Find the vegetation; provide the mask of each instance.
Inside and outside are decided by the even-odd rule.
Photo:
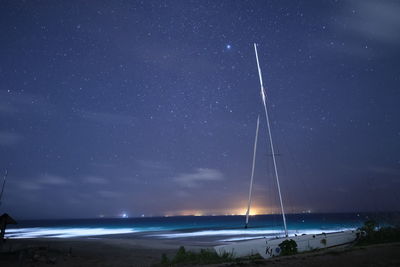
[[[168,259],[168,257],[164,254],[162,255],[161,264],[168,266],[176,265],[199,264],[211,264],[229,262],[235,261],[230,254],[226,254],[219,256],[215,251],[205,249],[201,249],[199,253],[191,252],[193,251],[187,251],[182,245],[178,250],[176,254],[172,259]]]
[[[396,242],[400,242],[400,228],[399,226],[391,227],[379,227],[379,226],[375,221],[369,220],[364,223],[364,226],[363,226],[359,229],[363,231],[367,234],[359,240],[358,245],[365,245],[383,243]]]
[[[280,250],[281,248],[281,252],[280,254],[281,256],[292,255],[297,253],[297,243],[292,239],[288,240],[286,240],[279,244]]]

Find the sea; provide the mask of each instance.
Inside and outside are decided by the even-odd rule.
[[[77,219],[49,220],[20,220],[17,225],[9,225],[6,231],[6,238],[129,238],[133,237],[191,241],[192,240],[218,243],[265,237],[279,237],[285,235],[281,215],[260,215],[250,216],[248,228],[244,228],[245,216],[187,216],[165,217],[117,218]],[[399,218],[399,213],[303,213],[301,214],[290,214],[286,215],[289,236],[324,232],[325,233],[359,228],[368,220],[374,220],[383,225],[390,225]]]

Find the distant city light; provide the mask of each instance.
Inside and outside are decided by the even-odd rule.
[[[123,213],[122,216],[122,218],[128,218],[128,217],[127,213]]]

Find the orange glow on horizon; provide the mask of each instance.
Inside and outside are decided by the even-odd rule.
[[[166,217],[175,216],[210,216],[227,215],[231,216],[240,215],[246,215],[246,213],[247,209],[245,208],[231,208],[233,209],[221,210],[206,210],[208,209],[200,210],[194,210],[196,209],[190,210],[184,210],[172,212],[172,211],[167,212],[163,215]],[[273,214],[274,210],[269,208],[263,207],[252,207],[250,210],[250,216],[268,214]]]

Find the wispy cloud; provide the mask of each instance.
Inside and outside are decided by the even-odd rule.
[[[322,39],[311,40],[309,47],[315,51],[321,50],[321,56],[328,55],[333,52],[335,53],[344,54],[362,59],[367,59],[381,56],[392,55],[387,52],[397,48],[400,43],[400,15],[400,1],[394,1],[356,0],[350,1],[341,1],[342,10],[335,16],[330,25],[325,25],[327,33]],[[373,48],[379,48],[379,53]],[[382,51],[382,46],[385,47]]]
[[[224,179],[224,178],[223,174],[219,171],[215,169],[203,168],[199,168],[194,171],[195,172],[189,173],[182,173],[172,179],[181,186],[193,188],[194,187],[199,187],[202,183],[212,181],[220,181]]]
[[[35,191],[39,190],[44,189],[49,186],[57,186],[68,185],[72,183],[68,180],[69,179],[63,177],[50,174],[44,174],[35,177],[27,178],[22,178],[10,180],[11,183],[15,184],[21,189],[29,191]]]
[[[9,91],[0,91],[0,112],[10,115],[29,112],[30,114],[35,113],[43,114],[43,113],[47,114],[47,115],[55,111],[55,106],[49,103],[48,99],[39,95],[31,94],[26,92],[22,93],[11,90]]]
[[[139,174],[146,177],[158,175],[166,176],[170,175],[172,173],[172,169],[171,165],[167,162],[151,160],[137,160],[136,162]]]
[[[159,170],[168,170],[170,169],[170,165],[168,163],[160,161],[146,160],[137,160],[136,162],[138,163],[140,167],[148,169]]]
[[[1,102],[0,103],[0,113],[13,113],[17,112],[17,109],[11,105],[7,103]]]
[[[21,189],[29,191],[35,191],[40,190],[44,187],[43,186],[37,183],[29,181],[21,181],[17,183],[19,184],[18,185]]]
[[[102,177],[94,176],[85,176],[87,177],[83,177],[82,180],[84,183],[95,184],[108,184],[109,182],[108,180]]]
[[[381,43],[392,44],[400,44],[400,34],[399,36],[400,28],[400,2],[394,1],[356,0],[358,1],[349,1],[346,10],[352,12],[347,12],[340,20],[346,22],[346,29],[350,30],[354,34],[360,37],[368,40],[372,39]]]
[[[45,185],[62,185],[69,184],[70,182],[69,180],[60,176],[52,175],[48,174],[44,174],[36,180],[37,182],[37,183]]]
[[[392,168],[388,167],[376,166],[372,166],[368,168],[370,171],[378,174],[391,175],[396,176],[400,176],[400,169]]]
[[[22,135],[18,134],[19,133],[4,132],[0,132],[0,146],[10,146],[18,144],[23,138]]]
[[[122,196],[123,195],[119,192],[112,191],[106,190],[99,190],[101,191],[97,191],[97,194],[102,197],[107,198],[117,198]]]

